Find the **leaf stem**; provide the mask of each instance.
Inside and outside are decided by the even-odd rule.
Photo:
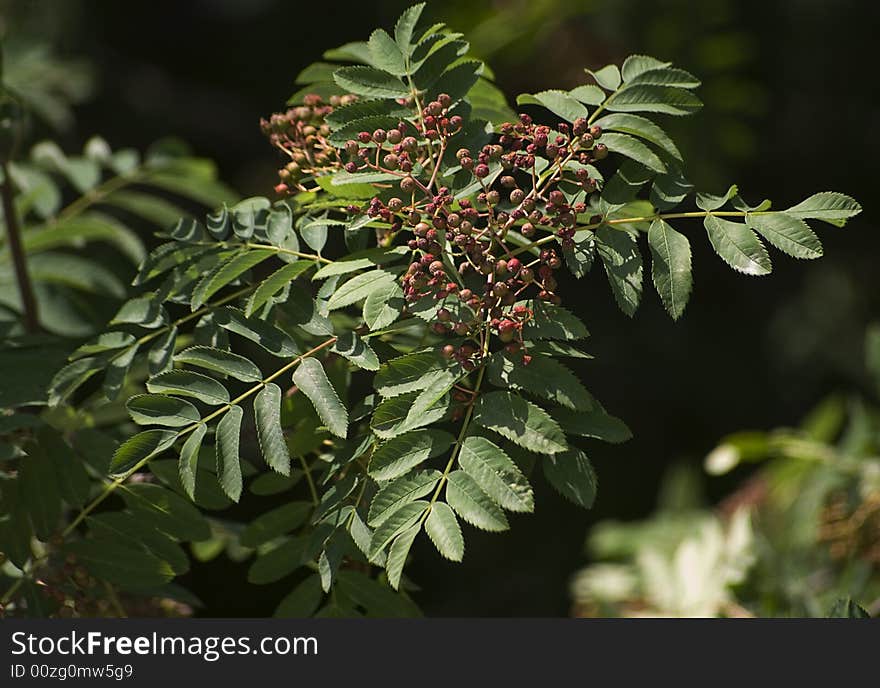
[[[22,304],[24,329],[29,334],[33,334],[39,331],[39,323],[38,308],[23,246],[15,202],[13,186],[7,162],[3,159],[0,163],[0,171],[3,177],[1,193],[5,225],[17,284]]]
[[[312,477],[310,469],[304,457],[301,454],[298,458],[301,464],[311,495],[314,506],[317,507],[320,502],[314,481]]]

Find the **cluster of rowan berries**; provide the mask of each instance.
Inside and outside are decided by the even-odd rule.
[[[280,182],[275,188],[276,193],[286,193],[296,189],[302,189],[300,182],[303,177],[318,174],[336,168],[339,163],[338,151],[328,140],[331,130],[324,118],[337,107],[348,104],[357,99],[355,95],[331,96],[326,104],[316,93],[305,96],[303,104],[289,109],[283,113],[274,113],[269,119],[261,118],[260,125],[263,134],[267,136],[271,144],[286,154],[291,160],[278,171]]]

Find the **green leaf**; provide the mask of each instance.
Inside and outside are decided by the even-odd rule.
[[[372,455],[369,466],[369,475],[376,480],[391,480],[405,474],[425,461],[445,452],[454,442],[454,436],[444,431],[429,429],[427,430],[415,430],[393,438],[377,447]]]
[[[689,241],[685,236],[675,230],[659,217],[652,223],[648,233],[648,241],[652,256],[652,276],[654,285],[667,311],[675,321],[681,316],[690,296],[692,286],[691,253]]]
[[[418,523],[397,536],[391,545],[386,562],[386,571],[389,583],[395,591],[399,588],[400,581],[407,558],[412,545],[415,538],[421,529],[421,525]]]
[[[185,492],[190,499],[195,501],[196,483],[199,455],[203,439],[207,431],[207,426],[203,424],[198,424],[182,446],[178,464],[178,475]]]
[[[565,308],[546,302],[538,300],[526,300],[521,303],[533,313],[533,319],[525,323],[522,330],[523,338],[528,339],[552,339],[575,340],[588,337],[589,333],[582,321]]]
[[[419,500],[406,503],[395,511],[374,531],[370,546],[369,560],[375,561],[385,547],[401,533],[416,524],[429,506],[428,502]]]
[[[597,249],[602,261],[617,304],[626,315],[632,317],[639,305],[643,286],[643,267],[641,254],[635,237],[627,231],[604,225],[596,231]]]
[[[233,377],[244,382],[261,382],[262,374],[257,366],[249,360],[237,354],[206,346],[194,346],[180,352],[174,356],[174,361],[199,367]]]
[[[607,413],[599,404],[595,403],[594,408],[586,412],[576,412],[566,409],[554,409],[552,416],[560,425],[565,433],[585,437],[597,439],[607,442],[616,443],[624,442],[632,438],[632,433],[623,421],[618,418]]]
[[[366,341],[353,332],[345,332],[339,336],[331,350],[336,353],[346,358],[360,368],[366,370],[375,371],[379,369],[380,365],[378,357]]]
[[[716,195],[705,193],[697,193],[695,201],[697,206],[702,209],[708,211],[713,211],[719,209],[729,201],[737,196],[738,190],[737,185],[731,185],[724,195]]]
[[[229,403],[230,396],[226,388],[216,380],[207,376],[187,370],[171,370],[153,377],[147,381],[146,385],[149,392],[156,394],[170,394],[194,398],[213,406]]]
[[[130,417],[137,423],[143,425],[160,425],[168,427],[181,427],[196,423],[200,420],[199,412],[193,405],[186,401],[162,394],[142,394],[131,397],[126,404]]]
[[[835,601],[828,614],[828,618],[842,618],[857,619],[870,618],[870,614],[863,608],[856,603],[851,598],[847,597]]]
[[[649,148],[637,139],[622,133],[607,132],[603,134],[601,140],[607,147],[609,151],[619,153],[659,173],[665,173],[667,168],[657,155]]]
[[[410,353],[392,359],[383,364],[374,379],[374,387],[379,394],[384,397],[392,397],[411,392],[426,389],[435,385],[447,375],[450,364],[433,348],[426,350]]]
[[[376,331],[386,327],[393,323],[401,314],[405,304],[403,291],[398,283],[394,281],[381,286],[368,295],[363,305],[363,319],[371,331]]]
[[[671,66],[670,62],[664,62],[650,56],[638,54],[627,56],[621,68],[622,77],[625,82],[629,82],[647,71]]]
[[[260,554],[248,570],[248,582],[255,584],[266,584],[274,582],[283,578],[298,568],[304,563],[308,542],[306,537],[293,537],[272,550]]]
[[[132,334],[117,331],[104,333],[89,342],[78,347],[70,356],[70,360],[74,360],[83,357],[127,347],[135,343],[136,339]]]
[[[171,368],[174,351],[176,344],[178,331],[176,326],[169,329],[167,333],[158,339],[148,353],[149,371],[151,375],[156,375],[160,373],[165,372]]]
[[[520,397],[509,392],[491,392],[480,397],[475,404],[473,420],[479,425],[493,431],[530,451],[551,454],[567,450],[567,446],[564,435],[556,422],[542,409]]]
[[[471,476],[459,469],[450,473],[447,478],[446,497],[448,503],[462,519],[474,526],[487,531],[496,532],[507,530],[509,526],[506,516],[499,506],[484,492]]]
[[[290,454],[285,440],[281,422],[281,410],[282,390],[274,383],[267,383],[263,389],[258,393],[254,401],[255,418],[259,443],[262,455],[268,466],[279,473],[286,476],[290,474]]]
[[[418,471],[391,481],[386,484],[380,489],[371,502],[367,523],[373,527],[380,527],[393,515],[404,506],[427,495],[433,491],[441,476],[440,472],[435,470],[428,470],[424,471]]]
[[[441,93],[449,94],[453,102],[460,100],[465,97],[470,90],[477,82],[483,70],[483,63],[475,60],[469,60],[458,63],[446,70],[427,92],[433,97]]]
[[[610,64],[596,71],[584,70],[594,78],[599,85],[608,90],[613,91],[617,89],[620,85],[622,80],[620,70],[617,65]]]
[[[702,102],[689,91],[675,87],[645,84],[638,84],[630,86],[626,86],[611,96],[606,102],[606,109],[613,112],[654,112],[680,116],[694,113],[702,107]]]
[[[772,270],[772,265],[769,255],[758,237],[744,224],[725,220],[708,214],[704,219],[704,225],[707,231],[711,244],[718,255],[736,271],[757,276],[769,274]]]
[[[846,195],[835,192],[819,192],[783,212],[789,215],[802,219],[818,219],[839,227],[843,227],[848,219],[862,212],[862,206],[854,199]]]
[[[425,522],[425,531],[441,555],[449,560],[458,562],[462,561],[464,554],[464,541],[459,524],[454,512],[446,503],[437,501],[433,504],[428,517]]]
[[[505,509],[516,512],[532,512],[534,508],[534,497],[532,489],[525,477],[517,466],[500,447],[483,437],[471,436],[464,441],[458,459],[459,464],[464,471],[473,478],[480,488],[500,506]]]
[[[637,115],[626,113],[612,113],[598,120],[595,124],[605,131],[618,131],[638,136],[656,145],[678,160],[682,160],[681,154],[675,144],[663,129],[647,118]],[[607,142],[603,134],[602,143]]]
[[[82,506],[87,500],[90,493],[91,481],[81,460],[59,433],[44,425],[37,433],[37,441],[52,465],[52,470],[62,498],[70,506]]]
[[[360,96],[384,98],[404,98],[409,96],[409,88],[395,76],[371,67],[363,66],[340,67],[334,74],[334,81],[342,88],[349,92]]]
[[[823,250],[820,240],[804,221],[782,212],[772,212],[774,213],[758,214],[750,213],[746,215],[746,224],[767,240],[773,246],[793,257],[804,259],[817,259],[823,255]]]
[[[499,353],[492,356],[488,365],[489,381],[496,386],[524,391],[573,409],[588,409],[592,407],[592,399],[590,395],[573,373],[560,363],[547,356],[533,354],[529,365],[524,365],[518,357],[512,357]]]
[[[245,310],[245,316],[250,317],[284,287],[312,267],[313,263],[306,261],[298,261],[284,265],[260,283],[259,287],[254,291],[248,299]]]
[[[396,23],[394,33],[395,40],[401,51],[408,57],[412,54],[412,42],[414,31],[425,5],[424,2],[413,5],[403,12]]]
[[[670,86],[674,86],[682,88],[691,89],[698,87],[701,82],[693,75],[683,69],[664,66],[662,67],[649,69],[642,72],[628,80],[628,85],[637,84],[646,84]]]
[[[194,293],[191,302],[191,308],[194,312],[200,307],[215,293],[249,270],[277,253],[271,249],[256,249],[246,251],[235,255],[222,265],[204,285],[200,284]]]
[[[168,563],[171,567],[175,575],[181,575],[189,571],[189,559],[179,544],[170,536],[146,524],[142,524],[134,514],[123,511],[101,513],[96,516],[89,516],[87,520],[91,533],[96,539],[114,542],[135,551],[145,551]]]
[[[392,37],[384,29],[377,29],[371,34],[368,45],[373,65],[396,76],[404,76],[407,72],[404,55]]]
[[[380,288],[384,288],[391,283],[396,282],[396,277],[390,273],[379,269],[366,272],[351,278],[335,291],[328,301],[327,306],[329,310],[333,310],[350,305],[367,297],[374,291]]]
[[[544,474],[550,484],[562,495],[577,505],[587,509],[591,508],[595,499],[597,488],[597,482],[595,472],[587,456],[578,449],[574,448],[566,452],[552,456],[545,457],[542,462]]]
[[[214,311],[213,320],[216,324],[225,329],[256,343],[269,353],[282,358],[290,358],[300,353],[299,349],[292,337],[283,330],[270,323],[256,317],[247,317],[242,311],[229,306]]]
[[[283,505],[263,514],[250,522],[240,535],[239,540],[242,546],[254,548],[298,528],[306,521],[313,508],[311,502],[295,501]]]
[[[344,258],[324,266],[314,274],[313,280],[319,280],[338,275],[342,275],[399,261],[405,256],[407,251],[406,247],[383,248],[379,247],[362,250],[349,255]]]
[[[313,574],[305,579],[281,600],[273,615],[276,618],[306,618],[311,617],[320,605],[324,595],[321,585],[320,576]]]
[[[418,417],[411,414],[413,405],[421,392],[411,392],[387,399],[377,406],[373,413],[371,421],[371,428],[376,435],[383,439],[391,439],[405,432],[437,422],[445,416],[449,405],[449,396],[445,395]]]
[[[333,434],[343,438],[347,436],[348,413],[331,384],[320,362],[312,358],[304,358],[293,374],[293,382],[299,389],[312,403],[321,419]]]
[[[85,539],[66,545],[65,550],[74,555],[95,577],[126,588],[153,588],[174,579],[174,572],[169,563],[145,551],[132,549],[117,541],[108,539]]]
[[[589,114],[585,106],[569,93],[559,90],[548,90],[534,94],[522,94],[518,96],[516,101],[518,105],[534,104],[543,106],[564,120],[571,122],[579,118],[586,118]]]
[[[47,455],[45,448],[35,443],[29,443],[26,448],[27,456],[23,457],[19,465],[18,486],[18,495],[21,507],[27,511],[35,534],[44,542],[56,530],[62,511],[62,499],[53,463]]]
[[[570,96],[585,104],[594,105],[599,105],[605,100],[606,95],[602,89],[597,86],[591,85],[582,85],[573,89],[568,92]]]
[[[210,526],[198,509],[183,497],[155,483],[135,483],[126,485],[121,494],[128,506],[142,522],[148,522],[158,529],[180,540],[195,542],[208,539],[211,533]]]
[[[242,475],[241,471],[239,447],[243,410],[238,404],[230,407],[228,411],[221,419],[217,426],[215,439],[216,447],[216,470],[219,483],[224,493],[234,502],[238,502],[242,491]]]
[[[131,437],[118,447],[114,453],[110,465],[110,474],[124,474],[145,460],[154,456],[169,448],[174,443],[178,433],[173,431],[153,429],[141,432]]]

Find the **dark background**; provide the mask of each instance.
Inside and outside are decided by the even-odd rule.
[[[561,290],[594,333],[587,348],[598,357],[576,371],[609,410],[627,420],[636,437],[626,445],[586,445],[600,477],[600,495],[592,512],[579,511],[539,485],[536,515],[512,518],[512,531],[499,536],[469,530],[464,564],[443,562],[423,540],[407,574],[424,589],[414,595],[427,614],[471,616],[564,615],[568,605],[567,578],[584,562],[583,541],[589,525],[597,520],[638,518],[652,512],[663,473],[678,462],[697,466],[722,435],[731,431],[794,424],[828,392],[862,390],[863,326],[880,315],[878,216],[875,203],[880,139],[880,90],[876,86],[878,5],[869,1],[769,0],[574,0],[457,0],[428,3],[426,20],[442,20],[471,38],[473,53],[487,60],[512,102],[515,94],[582,84],[584,66],[597,67],[639,52],[670,60],[700,76],[705,107],[695,118],[666,119],[686,157],[688,175],[702,191],[719,192],[735,181],[748,201],[770,198],[782,208],[820,190],[841,190],[861,200],[866,212],[845,228],[819,227],[827,255],[817,263],[799,262],[774,252],[774,274],[766,278],[745,278],[727,269],[711,251],[697,220],[675,225],[694,239],[695,292],[682,322],[671,323],[647,282],[643,306],[632,321],[617,310],[601,269]],[[244,195],[267,194],[274,181],[275,157],[259,133],[257,119],[283,107],[298,71],[333,46],[366,38],[375,26],[390,28],[407,2],[305,3],[292,0],[215,0],[131,2],[59,0],[0,0],[0,21],[8,43],[46,42],[64,59],[83,59],[93,67],[94,89],[75,109],[74,125],[62,133],[46,131],[72,150],[98,132],[114,146],[144,147],[159,137],[176,134],[219,163],[222,177]],[[206,600],[206,616],[260,616],[268,614],[290,584],[245,590],[245,566],[228,563],[226,571],[197,567],[185,582]],[[739,473],[705,484],[707,501],[721,497],[743,478]]]

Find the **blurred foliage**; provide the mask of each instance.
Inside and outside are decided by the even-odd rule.
[[[671,471],[656,515],[637,523],[598,523],[588,538],[588,551],[597,562],[578,572],[573,581],[574,614],[582,616],[859,616],[860,608],[845,600],[861,600],[871,615],[880,614],[880,410],[860,397],[830,396],[814,409],[796,429],[782,428],[768,432],[746,431],[727,436],[706,458],[705,468],[712,475],[726,474],[746,462],[760,465],[744,484],[712,510],[699,507],[689,471]],[[876,390],[880,394],[880,328],[873,326],[867,336],[867,368]]]

